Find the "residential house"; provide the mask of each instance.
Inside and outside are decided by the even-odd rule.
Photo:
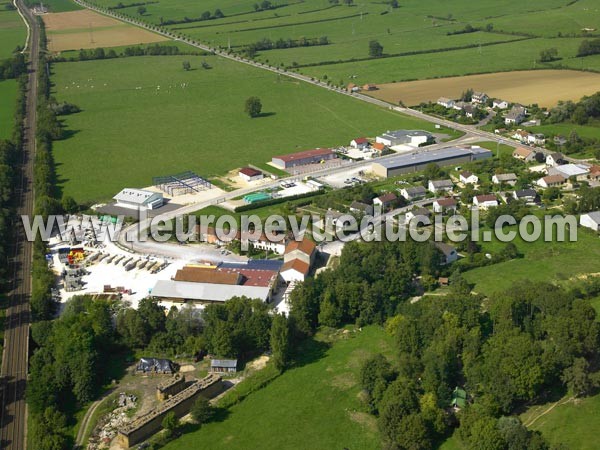
[[[451,191],[454,187],[453,183],[449,178],[444,180],[429,180],[428,186],[428,190],[433,193],[437,193],[442,192]]]
[[[511,136],[514,139],[519,141],[525,145],[528,141],[530,135],[527,131],[519,129]]]
[[[562,146],[566,144],[567,143],[567,139],[563,136],[557,135],[553,137],[553,141],[556,146]]]
[[[502,183],[512,186],[514,186],[518,180],[517,174],[513,173],[505,173],[503,174],[496,174],[492,176],[492,183],[495,184],[504,184]]]
[[[357,149],[363,149],[367,147],[368,147],[369,143],[368,139],[364,137],[354,138],[350,143],[350,146]]]
[[[417,217],[421,224],[428,224],[426,219],[430,219],[431,213],[429,209],[422,207],[418,207],[410,211],[405,214],[405,224],[408,224]]]
[[[527,111],[523,106],[518,105],[514,105],[508,113],[505,118],[505,125],[517,125],[524,121]]]
[[[377,142],[372,144],[371,145],[371,149],[375,152],[381,155],[382,154],[387,150],[388,150],[388,148],[385,144]]]
[[[450,264],[458,259],[458,254],[455,247],[445,243],[441,242],[436,242],[434,245],[442,254],[441,264],[444,265]]]
[[[497,99],[496,98],[493,102],[492,106],[493,108],[497,108],[503,110],[508,108],[509,104],[508,102],[503,100]]]
[[[473,197],[473,205],[481,209],[487,209],[491,207],[498,207],[498,201],[496,195],[492,194],[485,194],[483,195],[478,195]]]
[[[464,183],[465,184],[477,184],[479,180],[479,179],[476,175],[469,171],[464,171],[460,172],[459,178],[460,182]]]
[[[591,167],[588,175],[588,179],[591,181],[600,181],[600,166],[596,165],[595,165]]]
[[[486,104],[489,99],[488,95],[482,92],[474,92],[472,95],[472,103],[479,104]]]
[[[513,193],[513,199],[523,201],[527,203],[531,203],[536,201],[537,195],[536,191],[533,189],[529,188],[527,189],[519,190],[515,190]]]
[[[555,187],[559,187],[565,184],[566,180],[562,175],[550,175],[539,179],[536,182],[537,185],[544,188]]]
[[[580,225],[583,227],[589,228],[597,232],[600,231],[600,211],[595,211],[580,215]]]
[[[455,101],[451,99],[445,97],[441,97],[437,100],[437,104],[449,109],[449,108],[453,108],[455,104]]]
[[[535,133],[537,134],[529,134],[527,137],[527,143],[530,145],[534,145],[541,146],[545,145],[545,135],[540,133]]]
[[[373,213],[373,206],[362,202],[357,201],[353,201],[348,209],[352,212],[358,214],[368,215],[372,215]]]
[[[525,162],[530,162],[535,160],[536,156],[536,152],[532,150],[523,147],[519,147],[514,150],[513,155],[514,158],[519,159]]]
[[[556,152],[551,154],[546,157],[546,165],[549,166],[557,166],[565,163],[564,157],[561,152]]]
[[[249,167],[245,167],[241,169],[240,169],[238,173],[241,179],[242,178],[245,182],[250,182],[262,179],[264,178],[264,176],[262,172],[258,170]]]
[[[415,186],[413,187],[409,187],[401,189],[400,194],[408,201],[412,201],[420,199],[425,197],[428,191],[422,186]]]
[[[470,104],[466,104],[462,109],[464,113],[467,118],[472,118],[474,117],[474,113],[476,108],[472,105]]]
[[[384,210],[392,206],[397,199],[397,197],[394,193],[390,192],[382,195],[373,199],[373,205],[375,206],[379,206]]]
[[[457,201],[453,198],[448,197],[444,198],[436,199],[433,203],[433,209],[435,213],[449,214],[450,212],[455,213],[457,206]]]

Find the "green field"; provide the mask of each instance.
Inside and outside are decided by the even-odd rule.
[[[359,398],[360,389],[358,375],[362,361],[376,353],[393,354],[391,347],[392,340],[379,327],[371,326],[350,333],[329,348],[318,334],[316,342],[308,343],[301,348],[298,366],[289,370],[262,389],[252,394],[240,403],[229,409],[229,413],[223,421],[205,425],[198,431],[184,435],[165,447],[165,450],[224,449],[228,450],[257,448],[268,449],[298,449],[324,450],[350,448],[355,450],[381,448],[375,419],[364,412],[365,408]]]
[[[47,0],[43,2],[44,6],[48,8],[49,12],[54,13],[73,11],[83,9],[82,7],[81,7],[71,0]],[[36,3],[35,1],[29,0],[31,4],[32,3]]]
[[[27,34],[27,32],[25,25],[17,10],[7,10],[6,5],[12,5],[12,2],[8,0],[2,0],[0,3],[0,60],[10,57],[17,46],[24,47]]]
[[[545,2],[509,0],[502,2],[502,9],[493,0],[482,0],[475,5],[465,0],[456,0],[449,4],[440,0],[424,2],[417,0],[402,1],[398,8],[392,8],[388,2],[354,0],[354,5],[332,5],[328,0],[272,1],[277,8],[264,11],[254,11],[252,2],[210,0],[199,5],[193,0],[163,0],[148,5],[145,20],[152,23],[189,18],[189,22],[167,25],[170,29],[212,45],[239,51],[248,45],[264,39],[275,41],[279,39],[298,41],[303,38],[312,39],[327,36],[330,45],[286,48],[259,51],[256,59],[279,65],[318,65],[301,69],[302,73],[320,77],[326,74],[336,82],[358,81],[363,84],[542,67],[567,66],[571,68],[600,70],[600,57],[575,58],[579,44],[587,35],[584,29],[596,29],[600,14],[594,0],[549,0]],[[561,61],[541,65],[538,61],[540,50],[552,47],[558,48]],[[368,43],[376,39],[383,45],[385,58],[360,61],[353,60],[368,58]],[[213,12],[219,7],[226,16],[220,19],[195,21],[204,11]],[[96,0],[102,6],[115,6],[116,0]],[[137,7],[133,6],[118,11],[135,16]],[[474,27],[476,32],[458,33],[468,25]],[[425,52],[417,55],[401,56],[412,52]]]
[[[591,397],[574,400],[569,400],[570,396],[560,399],[554,408],[552,403],[530,408],[527,412],[521,415],[521,419],[525,424],[534,423],[528,428],[539,431],[552,444],[564,444],[568,449],[587,450],[597,449],[597,436],[600,431],[600,423],[596,418],[600,416],[600,394]]]
[[[0,139],[6,139],[11,136],[14,124],[14,116],[18,91],[17,81],[13,80],[0,81],[0,99],[3,99],[0,103]]]
[[[388,129],[421,128],[433,131],[433,125],[420,121],[304,83],[215,57],[150,57],[54,64],[53,69],[54,94],[58,100],[72,102],[81,108],[82,112],[65,117],[64,121],[69,137],[54,144],[59,184],[67,194],[82,202],[108,199],[125,186],[140,187],[151,185],[152,177],[191,170],[208,177],[219,175],[248,163],[268,161],[274,155],[312,148],[345,144],[358,135],[373,136]],[[244,112],[244,102],[251,95],[261,97],[264,117],[250,119]],[[193,70],[187,72],[182,69],[183,60],[190,60]],[[213,69],[206,70],[201,68],[202,60],[207,60]]]
[[[467,271],[463,274],[467,280],[475,285],[474,291],[488,295],[508,288],[519,280],[560,282],[579,275],[594,273],[600,272],[600,238],[587,230],[579,228],[576,242],[545,242],[541,239],[535,242],[529,243],[518,238],[513,241],[524,257]],[[499,251],[505,244],[497,241],[481,244],[484,250],[493,253]]]

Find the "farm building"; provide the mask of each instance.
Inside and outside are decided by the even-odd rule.
[[[593,211],[595,212],[590,212],[586,214],[582,214],[580,218],[580,224],[582,227],[586,227],[591,229],[595,231],[600,231],[600,211]]]
[[[408,154],[404,154],[389,158],[384,161],[378,161],[372,164],[372,170],[376,175],[387,178],[392,176],[424,170],[428,164],[435,163],[440,166],[450,165],[454,164],[475,161],[489,158],[493,155],[490,151],[479,147],[473,147],[469,149],[456,147],[450,147],[434,151],[426,152],[415,152]]]
[[[317,149],[294,153],[288,155],[276,156],[272,158],[272,164],[282,169],[287,169],[292,167],[318,163],[329,160],[335,159],[337,155],[332,149],[324,148]]]
[[[210,363],[210,372],[217,373],[235,373],[237,370],[237,360],[225,359],[212,359]]]
[[[163,204],[163,194],[161,193],[145,190],[130,188],[126,188],[113,197],[116,202],[116,206],[132,209],[155,209],[161,207]]]
[[[245,167],[239,170],[239,175],[244,181],[249,182],[255,181],[258,180],[263,179],[264,176],[262,172],[258,170],[249,167]]]
[[[397,130],[395,131],[388,131],[379,136],[376,137],[376,142],[390,147],[400,145],[408,145],[416,147],[426,144],[435,142],[432,134],[428,132],[420,130]]]

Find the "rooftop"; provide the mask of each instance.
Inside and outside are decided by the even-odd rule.
[[[391,169],[395,168],[419,165],[472,155],[480,158],[493,156],[490,150],[476,147],[469,149],[457,147],[449,147],[433,151],[423,150],[398,155],[375,162],[386,168]]]
[[[157,195],[162,197],[161,193],[151,191],[132,188],[125,188],[120,192],[112,198],[118,201],[133,203],[142,204],[146,201],[151,197]]]
[[[157,297],[183,299],[202,301],[216,301],[223,302],[237,296],[244,296],[250,298],[256,298],[264,301],[268,298],[270,290],[268,287],[232,285],[227,285],[208,283],[189,282],[169,280],[158,280],[152,290],[151,295]]]
[[[327,148],[320,148],[316,149],[310,150],[284,155],[278,156],[274,156],[273,159],[279,159],[285,162],[290,162],[307,158],[311,158],[321,156],[329,155],[335,152],[331,149]]]
[[[239,173],[250,177],[252,177],[262,175],[262,172],[258,170],[249,167],[245,167],[241,169],[240,168]]]

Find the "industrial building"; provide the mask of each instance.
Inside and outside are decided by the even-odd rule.
[[[432,134],[428,132],[420,130],[398,130],[394,131],[388,131],[379,136],[376,137],[376,142],[390,147],[401,145],[410,145],[415,147],[434,142],[434,138]]]
[[[323,161],[334,159],[338,156],[336,154],[332,149],[326,148],[319,148],[317,149],[294,153],[288,155],[276,156],[272,158],[272,164],[281,169],[286,169],[297,166],[319,163]]]
[[[493,152],[480,147],[463,148],[455,147],[450,147],[433,151],[422,151],[399,155],[375,162],[372,166],[372,171],[377,175],[385,178],[408,173],[424,170],[428,164],[434,163],[440,166],[444,166],[475,161],[490,158]]]
[[[163,205],[163,195],[162,193],[145,190],[130,188],[126,188],[113,197],[116,202],[116,206],[132,209],[157,209]]]

